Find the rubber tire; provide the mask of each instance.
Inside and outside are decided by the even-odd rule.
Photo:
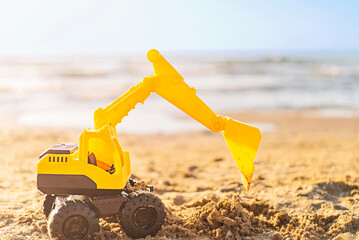
[[[132,192],[128,197],[129,199],[124,203],[120,213],[119,220],[120,218],[120,223],[124,231],[129,237],[134,238],[143,238],[149,235],[153,236],[159,231],[161,227],[164,223],[166,218],[166,214],[165,207],[161,200],[157,196],[150,192],[142,191]],[[156,212],[156,218],[153,225],[148,229],[145,230],[138,228],[134,222],[134,215],[137,209],[141,207],[149,207]]]
[[[68,240],[72,239],[67,237],[63,230],[63,225],[68,218],[79,215],[83,217],[87,220],[88,228],[86,233],[83,237],[75,239],[92,239],[95,233],[99,231],[99,219],[96,215],[94,211],[86,204],[82,201],[78,200],[72,200],[66,202],[52,211],[49,217],[48,224],[48,233],[51,239]]]
[[[43,204],[42,210],[47,219],[48,218],[51,212],[55,207],[54,200],[55,202],[56,196],[54,195],[46,194],[45,197]]]

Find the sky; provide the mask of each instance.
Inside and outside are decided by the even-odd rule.
[[[102,54],[117,54],[133,52],[143,53],[152,48],[168,51],[179,52],[202,51],[231,51],[235,50],[256,51],[306,51],[311,50],[334,51],[359,51],[359,1],[303,0],[275,0],[271,1],[263,0],[250,1],[230,0],[215,1],[185,0],[133,0],[129,1],[111,0],[96,1],[90,0],[63,0],[59,1],[37,0],[0,0],[0,56],[66,55],[87,54],[91,55]]]

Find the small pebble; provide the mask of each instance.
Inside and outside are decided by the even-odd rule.
[[[282,240],[283,238],[281,234],[279,233],[275,233],[273,236],[273,240]]]
[[[233,235],[231,231],[228,231],[226,235],[226,239],[229,240],[233,239]]]
[[[188,170],[191,171],[193,171],[197,169],[199,167],[195,166],[190,166]]]

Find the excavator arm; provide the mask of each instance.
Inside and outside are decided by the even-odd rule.
[[[155,74],[154,76],[145,77],[142,81],[135,86],[131,87],[127,92],[105,108],[100,108],[95,111],[94,118],[95,129],[100,129],[108,124],[114,127],[140,102],[143,103],[153,91],[177,107],[209,129],[214,132],[221,132],[242,175],[243,184],[248,191],[254,171],[254,162],[261,138],[261,134],[258,129],[249,125],[239,122],[228,117],[223,117],[214,113],[196,94],[196,90],[185,83],[183,78],[166,60],[157,50],[153,49],[148,52],[147,57],[150,62],[152,62]]]

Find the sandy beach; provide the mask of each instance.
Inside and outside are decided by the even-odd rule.
[[[254,240],[359,240],[359,1],[350,0],[344,3],[337,1],[224,1],[131,1],[118,0],[102,1],[29,1],[1,1],[0,9],[0,240],[50,240],[60,238],[106,240],[131,240],[130,236],[151,240],[159,239]],[[262,138],[255,158],[260,135],[257,130],[261,130]],[[246,127],[225,117],[251,125]]]
[[[273,124],[273,131],[264,132],[259,154],[256,160],[256,168],[251,188],[248,192],[241,185],[239,172],[220,134],[214,134],[206,130],[171,134],[141,135],[127,135],[120,134],[119,138],[123,148],[130,151],[134,179],[144,181],[155,186],[156,193],[165,203],[167,210],[167,222],[162,229],[153,239],[185,239],[189,238],[204,239],[338,239],[356,239],[359,235],[355,233],[359,227],[358,203],[359,199],[359,118],[331,118],[318,115],[315,110],[236,112],[226,114],[243,122],[263,122]],[[3,115],[0,120],[0,145],[2,156],[0,160],[0,239],[48,239],[46,221],[41,211],[43,194],[36,189],[36,162],[40,153],[50,146],[59,142],[78,142],[78,136],[82,129],[60,130],[53,128],[26,127],[14,123],[11,118]],[[101,230],[95,239],[127,239],[116,218],[101,219]]]

